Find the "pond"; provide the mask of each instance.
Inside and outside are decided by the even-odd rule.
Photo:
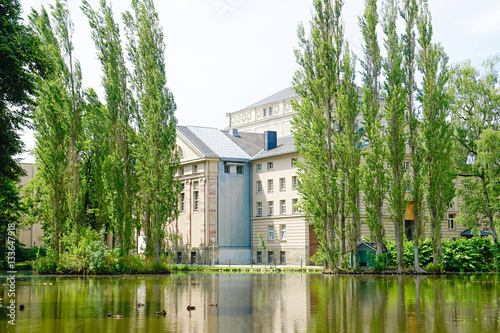
[[[16,303],[25,305],[24,311],[17,310],[15,328],[8,324],[7,308],[0,308],[0,332],[244,332],[500,332],[500,275],[454,275],[435,277],[352,275],[327,276],[309,273],[268,274],[220,273],[185,273],[158,276],[154,275],[94,276],[90,277],[18,275],[16,285]],[[4,306],[8,301],[8,285],[3,282],[1,296]],[[123,315],[122,319],[108,318],[107,313]],[[155,314],[163,310],[167,311],[165,316]],[[188,311],[187,306],[195,306],[194,310]],[[7,281],[4,273],[2,281]]]

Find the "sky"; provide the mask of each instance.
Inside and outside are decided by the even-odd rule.
[[[227,127],[225,114],[236,111],[290,86],[294,73],[298,69],[293,51],[297,46],[297,25],[302,21],[307,30],[311,16],[312,0],[155,0],[164,34],[167,85],[172,92],[177,105],[176,116],[180,125],[195,125],[222,128]],[[442,44],[451,64],[470,59],[474,66],[480,67],[485,58],[500,53],[500,0],[429,0],[434,32],[434,41]],[[93,87],[103,101],[104,97],[101,81],[101,69],[91,37],[87,17],[80,11],[81,0],[68,0],[71,17],[74,23],[73,41],[76,55],[82,66],[84,88]],[[364,0],[345,0],[343,15],[346,39],[354,53],[362,58],[362,37],[358,25],[358,16],[362,15],[364,8]],[[107,0],[112,4],[116,22],[120,23],[123,37],[122,12],[130,9],[128,0]],[[46,7],[54,1],[21,0],[25,18],[34,7],[38,11],[42,5]],[[34,148],[33,132],[25,131],[22,137],[27,149]],[[25,162],[34,162],[33,157],[27,152],[19,156]],[[99,0],[88,0],[92,7],[97,11]]]

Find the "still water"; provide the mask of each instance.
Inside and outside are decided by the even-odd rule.
[[[319,274],[238,274],[186,273],[167,276],[106,276],[76,277],[27,275],[18,277],[16,288],[17,305],[24,304],[25,310],[16,312],[16,328],[8,325],[5,308],[0,309],[0,332],[229,332],[482,332],[500,332],[500,275],[423,277],[355,275],[326,276]],[[0,296],[6,304],[8,287],[4,283]],[[123,319],[108,318],[107,313],[121,314]],[[167,311],[165,316],[155,314],[162,310]],[[196,308],[191,311],[187,310],[188,305]]]

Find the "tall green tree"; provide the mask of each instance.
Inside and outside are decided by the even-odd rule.
[[[39,207],[39,216],[44,232],[45,242],[50,245],[57,258],[61,250],[61,241],[67,216],[65,180],[67,161],[68,142],[67,137],[68,123],[66,108],[70,103],[66,88],[61,78],[65,70],[65,66],[58,40],[53,32],[49,15],[43,6],[39,13],[34,10],[30,15],[30,22],[42,42],[42,51],[45,55],[49,68],[47,77],[37,79],[36,104],[33,120],[33,124],[35,131],[36,146],[34,152],[38,167],[35,177],[31,182],[36,185],[32,193],[36,196]]]
[[[100,11],[96,13],[87,2],[83,1],[82,9],[87,16],[92,30],[92,37],[95,43],[101,63],[103,72],[103,83],[107,107],[105,116],[107,137],[106,142],[107,152],[103,164],[103,179],[108,197],[111,221],[111,227],[121,247],[128,252],[133,246],[133,234],[135,223],[132,213],[135,202],[135,195],[133,188],[134,169],[131,151],[133,131],[130,125],[132,118],[132,113],[129,89],[127,85],[127,73],[122,48],[119,28],[114,20],[111,6],[103,0],[100,3]]]
[[[414,271],[418,273],[423,272],[419,262],[419,245],[423,232],[424,193],[422,169],[423,161],[418,114],[415,105],[415,97],[416,85],[415,81],[416,59],[416,26],[418,15],[418,6],[415,0],[405,0],[401,11],[401,15],[405,23],[405,31],[402,36],[402,42],[404,58],[403,60],[404,76],[404,84],[406,96],[406,106],[408,129],[409,144],[411,160],[410,195],[410,204],[413,210],[414,219],[413,225],[414,259]]]
[[[388,189],[388,206],[391,218],[394,224],[397,248],[397,254],[398,272],[404,271],[404,250],[403,246],[404,224],[404,215],[407,202],[405,196],[405,192],[408,185],[405,176],[405,171],[403,167],[406,151],[406,136],[405,129],[407,125],[405,117],[405,93],[403,85],[404,73],[402,66],[403,62],[403,54],[402,46],[397,31],[396,22],[399,15],[399,9],[396,0],[388,0],[386,4],[383,24],[383,28],[386,38],[384,42],[387,54],[383,64],[385,76],[385,81],[383,85],[384,91],[384,117],[387,123],[386,136],[388,171],[390,175],[390,185]]]
[[[133,86],[138,108],[138,174],[146,202],[146,214],[150,214],[152,228],[155,247],[155,263],[159,263],[161,249],[165,236],[165,226],[177,218],[179,212],[177,203],[180,190],[180,182],[174,177],[179,165],[179,159],[175,149],[177,121],[174,114],[176,107],[172,94],[166,85],[166,73],[165,73],[163,32],[159,24],[159,19],[152,0],[132,0],[132,7],[134,15],[127,11],[123,16],[127,30],[129,58],[133,66],[132,77]]]
[[[377,26],[379,21],[376,0],[366,0],[364,16],[358,19],[363,36],[363,44],[364,58],[361,62],[362,66],[362,79],[363,83],[362,92],[363,107],[362,105],[364,140],[369,144],[363,153],[365,161],[362,166],[362,177],[361,188],[364,194],[364,201],[366,212],[366,219],[372,238],[377,242],[377,255],[382,254],[383,239],[385,235],[382,218],[383,214],[383,206],[386,190],[386,172],[384,164],[387,152],[384,144],[383,127],[381,122],[382,114],[380,102],[381,97],[379,77],[382,67],[382,62],[377,35]]]
[[[39,42],[31,28],[23,23],[21,16],[21,6],[19,0],[0,0],[0,254],[2,262],[7,258],[4,254],[7,237],[7,228],[9,223],[17,224],[20,218],[21,206],[17,185],[20,176],[24,174],[23,170],[17,163],[13,156],[22,153],[23,145],[18,133],[23,125],[27,125],[33,106],[33,96],[35,89],[35,80],[37,75],[43,74],[44,64],[40,55],[40,49]]]
[[[452,108],[452,119],[454,130],[454,144],[453,148],[455,164],[457,169],[457,174],[460,178],[459,194],[463,201],[457,221],[468,225],[473,228],[477,228],[477,223],[486,217],[495,242],[498,243],[498,237],[496,231],[494,202],[498,195],[494,190],[499,178],[494,177],[496,165],[489,163],[494,163],[494,146],[491,139],[499,129],[500,113],[500,91],[498,87],[499,77],[495,67],[499,61],[498,57],[487,59],[484,63],[484,75],[467,61],[457,64],[452,68],[451,91],[454,97]],[[483,135],[485,131],[489,133]]]
[[[451,201],[455,195],[455,188],[454,181],[455,175],[452,163],[452,129],[448,119],[451,100],[447,90],[447,86],[449,79],[449,70],[447,64],[447,58],[441,46],[431,42],[433,34],[431,20],[426,1],[424,1],[418,23],[420,50],[418,58],[418,65],[423,77],[422,87],[419,92],[418,98],[422,106],[423,114],[422,128],[421,130],[424,149],[424,171],[426,175],[427,189],[427,199],[431,231],[431,237],[433,244],[433,264],[442,264],[441,229],[443,219]]]
[[[353,267],[357,268],[357,246],[360,236],[360,217],[359,206],[360,180],[361,140],[360,127],[358,121],[358,117],[360,112],[359,105],[359,94],[358,89],[355,83],[355,63],[356,59],[351,53],[346,42],[346,45],[342,65],[343,78],[339,88],[338,100],[339,99],[337,114],[338,123],[342,127],[342,131],[336,136],[334,141],[339,160],[342,161],[339,176],[344,187],[344,203],[345,209],[344,214],[348,221],[346,228],[346,232],[350,244],[355,244],[351,246],[353,255]]]
[[[338,244],[344,231],[339,225],[339,210],[341,203],[339,192],[342,188],[338,182],[339,163],[334,152],[334,137],[336,122],[336,111],[338,107],[338,93],[340,81],[343,40],[343,30],[341,22],[341,12],[343,1],[315,0],[313,17],[311,22],[310,36],[306,36],[304,27],[300,23],[298,29],[299,48],[294,51],[300,68],[295,74],[293,81],[294,89],[301,98],[300,102],[294,101],[292,105],[298,112],[292,121],[292,130],[295,140],[295,144],[304,161],[298,164],[300,184],[299,189],[303,197],[302,206],[306,219],[315,231],[323,258],[331,268],[340,259],[339,255],[342,245]]]

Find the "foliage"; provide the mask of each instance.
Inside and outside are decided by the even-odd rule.
[[[390,185],[387,190],[388,197],[387,197],[389,212],[395,227],[395,232],[397,247],[397,260],[398,272],[402,272],[403,268],[403,245],[404,223],[404,214],[407,203],[405,196],[405,191],[407,187],[407,182],[403,166],[403,162],[405,158],[407,136],[405,132],[407,125],[405,117],[405,93],[403,85],[404,73],[402,68],[403,58],[402,45],[396,30],[396,22],[399,15],[399,9],[396,1],[390,0],[386,5],[384,18],[382,26],[386,37],[384,44],[387,52],[387,56],[384,60],[383,65],[386,79],[383,85],[383,95],[385,100],[384,107],[384,118],[387,122],[386,137],[387,156],[386,156]]]
[[[293,101],[292,106],[297,112],[292,121],[292,129],[296,147],[303,160],[298,162],[298,174],[300,181],[298,189],[302,196],[301,209],[304,213],[306,221],[311,225],[318,240],[322,263],[325,255],[328,265],[332,266],[338,261],[340,252],[345,249],[345,234],[343,226],[339,222],[340,199],[343,189],[338,180],[339,163],[334,149],[334,133],[341,130],[339,125],[336,129],[334,122],[339,103],[338,99],[341,71],[342,50],[344,41],[341,20],[341,13],[343,1],[315,0],[313,17],[311,21],[310,35],[306,36],[304,26],[300,23],[298,29],[299,49],[294,50],[299,69],[295,74],[293,81],[294,90],[301,98],[301,102]]]
[[[422,141],[424,152],[424,161],[423,170],[426,177],[426,200],[429,210],[429,216],[431,231],[431,238],[433,242],[433,264],[442,264],[441,226],[442,221],[451,201],[455,195],[454,172],[451,153],[452,149],[452,130],[448,119],[451,100],[447,88],[450,76],[447,63],[448,59],[442,47],[431,42],[433,33],[431,21],[426,0],[418,21],[418,29],[420,34],[419,43],[421,49],[417,58],[418,67],[423,77],[422,86],[418,93],[418,99],[422,106],[423,117],[421,125]]]
[[[427,239],[419,244],[419,259],[422,266],[426,271],[433,272],[440,272],[444,270],[450,272],[488,272],[499,271],[500,253],[499,248],[488,238],[474,237],[470,239],[462,238],[455,240],[451,239],[443,241],[443,264],[433,264],[433,247],[431,239]],[[404,240],[405,267],[411,267],[414,263],[413,241]],[[396,245],[394,241],[387,241],[386,245],[388,249],[387,258],[388,263],[386,268],[391,267],[396,265]]]
[[[363,82],[362,93],[363,106],[362,104],[364,139],[368,145],[363,154],[365,161],[361,167],[361,188],[364,194],[363,200],[366,210],[366,219],[370,232],[371,237],[377,242],[377,250],[380,255],[385,234],[382,219],[382,209],[386,191],[386,180],[384,162],[386,158],[386,151],[383,136],[384,131],[381,123],[379,75],[381,74],[382,62],[377,36],[378,17],[376,0],[370,0],[366,2],[364,16],[358,20],[363,36],[363,48],[364,58],[361,62],[362,66],[362,78]]]

